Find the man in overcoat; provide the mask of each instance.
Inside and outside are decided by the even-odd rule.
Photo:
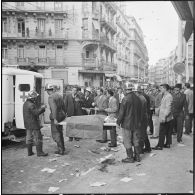
[[[39,117],[40,114],[45,112],[45,110],[46,106],[44,105],[39,108],[36,105],[36,100],[39,94],[35,91],[33,90],[28,93],[27,99],[24,104],[23,106],[23,110],[24,126],[26,129],[26,141],[28,152],[28,156],[30,156],[34,155],[32,148],[33,146],[33,139],[36,146],[37,156],[47,156],[48,154],[43,152],[42,148],[43,146],[43,141],[41,132],[41,128],[40,124]]]
[[[45,88],[49,96],[48,98],[48,102],[50,107],[51,114],[50,112],[51,128],[51,132],[53,140],[57,143],[58,150],[54,153],[58,154],[63,155],[65,154],[65,150],[63,132],[63,126],[58,124],[59,121],[58,117],[61,112],[64,116],[64,120],[65,118],[65,107],[64,103],[63,98],[59,93],[55,91],[55,86],[51,84],[47,84]]]
[[[132,148],[134,147],[135,158],[139,163],[140,159],[140,151],[139,147],[140,137],[141,117],[142,108],[140,99],[136,96],[132,90],[134,86],[130,83],[126,83],[125,88],[126,92],[126,96],[123,98],[117,120],[117,124],[122,127],[123,141],[125,148],[126,148],[127,158],[123,159],[122,162],[127,163],[133,163],[134,161],[134,157]]]

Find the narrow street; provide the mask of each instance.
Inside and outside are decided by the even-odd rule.
[[[160,193],[192,193],[193,187],[193,135],[189,136],[183,135],[184,144],[178,145],[175,136],[173,136],[173,143],[170,149],[165,148],[161,151],[152,151],[151,153],[142,155],[142,160],[140,163],[126,164],[121,163],[121,159],[126,157],[125,149],[122,144],[117,147],[118,151],[105,151],[100,148],[108,145],[98,143],[93,139],[85,139],[85,140],[69,142],[65,136],[65,145],[69,155],[57,157],[54,153],[56,145],[50,136],[50,129],[48,125],[43,128],[42,132],[44,135],[44,151],[49,153],[49,157],[36,157],[36,155],[28,157],[24,142],[22,143],[4,143],[2,149],[2,193],[17,193],[21,194],[28,193],[49,193],[49,187],[59,187],[54,193]],[[102,167],[99,159],[109,155],[109,159],[114,159],[114,161],[106,166]],[[93,187],[89,185],[96,182],[102,182],[107,183],[103,186]],[[56,170],[52,173],[42,172],[45,167]],[[132,179],[126,183],[120,180],[126,176]],[[157,140],[150,140],[152,146],[156,145]],[[118,129],[119,138],[121,133]],[[120,139],[118,140],[120,145]]]

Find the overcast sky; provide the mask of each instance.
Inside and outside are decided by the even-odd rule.
[[[172,1],[126,1],[126,14],[131,15],[135,17],[142,30],[144,35],[145,35],[144,40],[148,50],[149,60],[149,65],[153,65],[161,58],[168,57],[169,53],[177,46],[178,38],[178,20],[179,18],[171,2]]]

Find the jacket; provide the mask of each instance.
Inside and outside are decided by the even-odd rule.
[[[72,96],[72,94],[67,94],[65,97],[64,101],[65,105],[65,113],[66,113],[68,117],[74,116],[74,109],[75,111],[74,106],[75,106],[74,99]]]
[[[142,108],[140,99],[132,92],[131,92],[125,96],[122,101],[120,108],[119,115],[117,119],[117,123],[119,126],[120,124],[122,128],[132,131],[140,129],[141,125],[141,110]]]
[[[65,116],[65,107],[64,103],[63,98],[59,93],[56,92],[54,93],[50,95],[49,94],[48,101],[50,108],[51,113],[50,114],[50,120],[56,119],[58,121],[59,112],[63,111]]]
[[[182,114],[184,110],[186,115],[187,113],[188,115],[188,108],[186,99],[186,95],[182,93],[177,93],[179,94],[173,94],[172,110],[173,116],[176,116],[180,114],[181,112]]]
[[[101,114],[106,115],[108,114],[104,111],[107,107],[108,109],[108,100],[106,96],[104,95],[100,95],[102,96],[97,96],[94,98],[95,106],[97,106],[98,109],[99,107],[99,112],[98,110],[97,114]]]
[[[163,98],[162,98],[160,107],[159,112],[159,122],[162,123],[160,122],[165,122],[165,121],[167,122],[171,120],[172,120],[173,116],[172,117],[171,106],[173,99],[172,95],[168,92],[165,93],[167,94],[164,94]]]
[[[117,103],[117,99],[115,97],[111,96],[109,100],[108,106],[109,107],[104,110],[108,113],[109,116],[116,118],[117,116],[118,107]]]
[[[183,93],[186,95],[186,99],[188,108],[188,111],[191,115],[193,112],[193,91],[189,89],[188,89]]]
[[[138,96],[140,99],[142,107],[141,118],[142,123],[147,123],[148,122],[148,118],[147,105],[147,101],[145,97],[141,94],[138,94]]]
[[[40,130],[41,128],[40,124],[39,115],[44,112],[45,112],[45,108],[37,108],[36,104],[30,100],[28,98],[23,105],[23,113],[24,123],[24,127],[29,130]]]

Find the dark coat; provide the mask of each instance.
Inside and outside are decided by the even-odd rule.
[[[93,96],[92,98],[91,94],[87,97],[89,98],[85,97],[84,102],[84,107],[87,108],[93,108],[92,104],[94,101]]]
[[[64,104],[65,102],[65,113],[66,113],[68,117],[74,116],[75,112],[74,114],[75,107],[74,109],[75,105],[75,101],[73,97],[72,98],[72,94],[67,94],[65,97]]]
[[[186,96],[187,95],[180,93],[176,94],[173,94],[173,101],[171,107],[171,109],[173,116],[176,116],[180,114],[181,113],[185,112],[185,114],[188,114],[188,110]]]
[[[52,94],[48,97],[48,101],[50,108],[51,113],[50,114],[50,118],[51,120],[55,119],[59,122],[62,122],[58,120],[60,119],[58,118],[62,118],[58,116],[63,114],[61,113],[63,110],[64,119],[65,117],[65,107],[64,103],[63,98],[59,93],[56,92]]]
[[[40,124],[39,115],[45,111],[45,108],[37,108],[36,104],[29,99],[27,99],[23,105],[23,113],[24,123],[24,127],[29,130],[40,130],[41,128]]]
[[[145,93],[142,93],[142,94],[145,98],[147,102],[147,111],[149,117],[150,114],[150,100],[149,96]]]
[[[128,94],[123,98],[120,108],[119,115],[117,120],[117,124],[120,125],[121,125],[122,128],[127,129],[131,131],[133,131],[139,129],[140,129],[141,123],[141,116],[142,118],[141,111],[142,106],[140,99],[132,92]]]

